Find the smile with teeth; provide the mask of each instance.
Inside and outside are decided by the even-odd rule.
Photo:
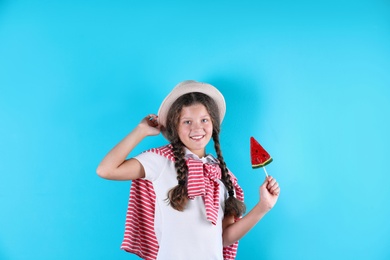
[[[205,136],[203,135],[199,135],[195,136],[191,136],[190,138],[194,140],[199,140],[203,138]]]

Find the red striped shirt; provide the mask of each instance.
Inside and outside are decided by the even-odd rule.
[[[131,186],[128,207],[126,217],[124,238],[121,247],[125,251],[136,254],[143,259],[148,260],[156,259],[159,247],[154,228],[154,208],[156,196],[151,182],[146,180],[139,179],[133,181]],[[216,180],[221,178],[221,171],[218,164],[203,163],[202,161],[190,158],[186,162],[189,170],[188,175],[187,187],[189,199],[192,199],[197,196],[203,196],[206,209],[206,218],[215,225],[218,217],[219,201],[219,185]],[[238,249],[238,241],[233,244],[223,248],[223,255],[225,260],[234,260]],[[162,147],[149,150],[165,157],[174,162],[174,157],[171,144]],[[243,191],[237,182],[237,178],[229,171],[235,190],[237,199],[243,201],[244,197]]]

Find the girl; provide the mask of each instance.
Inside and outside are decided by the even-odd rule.
[[[121,248],[145,259],[179,260],[184,259],[235,259],[238,241],[276,204],[280,191],[279,185],[274,178],[268,177],[260,187],[260,200],[252,210],[242,218],[245,208],[243,201],[243,193],[234,176],[228,169],[223,158],[219,140],[220,126],[226,111],[225,101],[221,93],[214,87],[209,84],[192,81],[184,81],[176,86],[162,103],[157,115],[151,114],[144,118],[133,131],[129,134],[108,153],[98,167],[97,172],[100,177],[113,180],[133,180],[126,220],[125,236]],[[126,159],[129,154],[144,137],[161,134],[171,143],[167,145],[149,150],[131,159]],[[206,154],[205,148],[212,137],[217,157]]]

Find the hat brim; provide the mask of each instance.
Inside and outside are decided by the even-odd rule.
[[[203,93],[211,97],[215,102],[218,108],[219,112],[220,119],[220,123],[222,123],[226,110],[226,105],[225,100],[223,96],[219,90],[213,86],[207,83],[204,83],[190,80],[179,83],[174,88],[163,101],[158,111],[158,118],[159,124],[166,128],[166,121],[168,112],[173,103],[181,96],[188,93],[194,92],[198,92]]]

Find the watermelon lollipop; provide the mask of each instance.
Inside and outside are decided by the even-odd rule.
[[[252,167],[253,169],[263,167],[264,170],[267,177],[268,177],[267,171],[266,170],[264,166],[272,162],[272,158],[269,154],[260,144],[260,143],[255,140],[253,136],[250,139],[250,151]]]

